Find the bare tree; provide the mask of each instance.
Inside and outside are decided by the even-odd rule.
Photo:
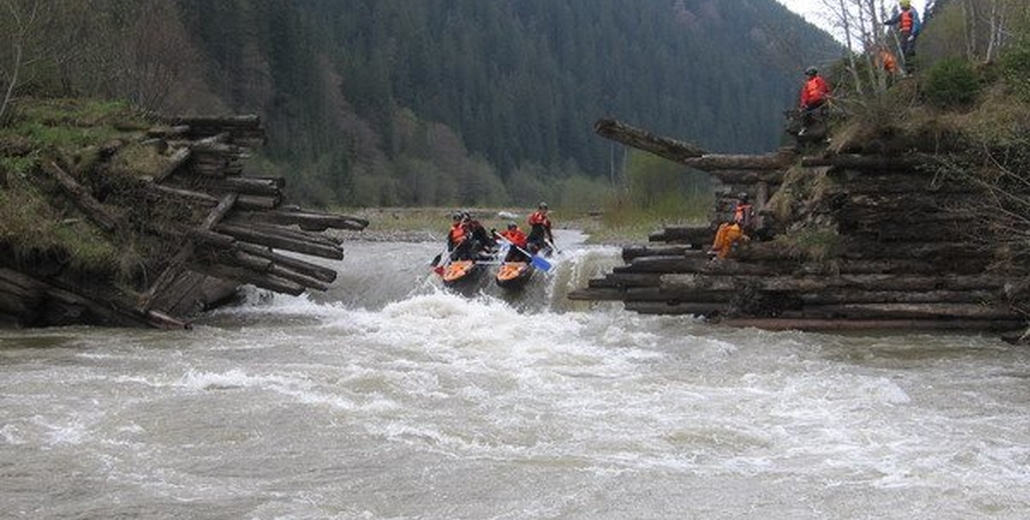
[[[0,27],[7,36],[10,51],[0,54],[0,84],[3,88],[3,97],[0,101],[0,126],[4,123],[7,109],[13,97],[23,69],[26,65],[28,48],[30,44],[29,40],[38,21],[40,12],[40,0],[33,0],[29,2],[13,0],[4,0],[2,6],[5,15],[0,18]]]

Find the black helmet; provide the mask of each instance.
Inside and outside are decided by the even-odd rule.
[[[748,201],[750,195],[746,192],[740,192],[737,196],[738,200],[744,202]]]
[[[548,209],[548,206],[546,202],[540,202],[538,206],[538,209]]]
[[[507,229],[511,230],[513,229],[517,229],[518,225],[514,222],[509,222],[507,225]]]
[[[455,211],[452,215],[452,220],[455,221],[460,221],[462,218],[462,212],[458,211]]]
[[[813,76],[817,74],[818,74],[818,70],[814,67],[810,66],[805,69],[805,74],[808,76]]]

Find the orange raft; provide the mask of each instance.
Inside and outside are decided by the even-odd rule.
[[[496,284],[503,288],[509,289],[520,288],[532,277],[533,271],[533,267],[527,262],[503,262],[500,266],[495,277]]]
[[[478,272],[477,263],[472,260],[458,260],[449,263],[445,266],[441,277],[444,283],[448,285],[452,285],[472,278],[474,274]]]

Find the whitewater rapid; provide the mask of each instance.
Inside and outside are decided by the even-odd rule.
[[[572,304],[562,296],[618,263],[618,250],[571,241],[555,272],[518,298],[488,288],[471,298],[442,289],[428,268],[437,244],[350,243],[339,279],[327,294],[296,298],[259,296],[197,320],[194,330],[167,332],[86,328],[0,331],[0,518],[297,518],[383,519],[868,518],[1027,518],[1030,510],[1030,354],[989,336],[816,334],[719,328],[688,317],[643,316],[625,312],[619,304]]]

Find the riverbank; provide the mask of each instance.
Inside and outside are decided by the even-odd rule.
[[[339,230],[334,233],[345,240],[377,242],[430,242],[443,241],[451,221],[450,216],[454,208],[347,208],[339,210],[366,220],[370,223],[364,231]],[[647,242],[649,234],[667,226],[684,225],[703,225],[704,222],[688,218],[649,218],[645,216],[635,216],[631,218],[607,218],[599,212],[583,213],[568,213],[559,208],[550,212],[556,229],[574,229],[588,235],[587,243],[620,246]],[[472,208],[471,213],[488,228],[502,229],[507,222],[514,221],[525,229],[525,220],[533,210],[529,208]]]

